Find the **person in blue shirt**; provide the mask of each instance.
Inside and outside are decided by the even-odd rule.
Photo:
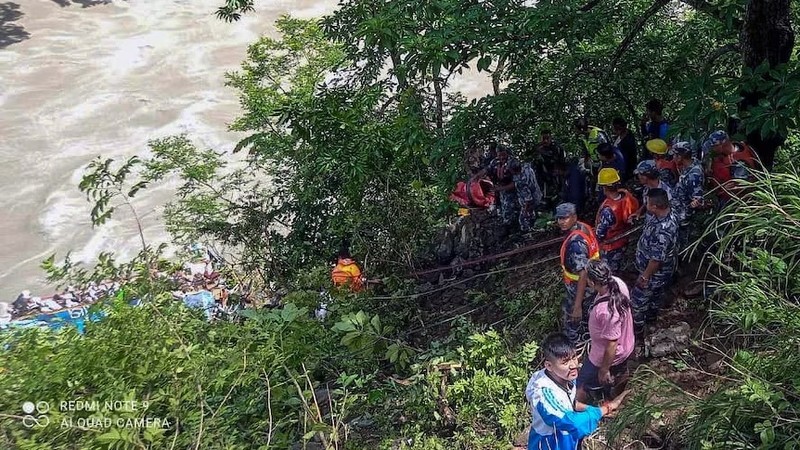
[[[620,150],[607,143],[598,145],[597,151],[601,161],[601,168],[611,168],[616,169],[621,176],[624,175],[627,167],[625,159]]]
[[[624,157],[619,149],[607,143],[598,145],[597,152],[601,162],[600,169],[609,168],[615,169],[620,176],[620,178],[623,178],[627,167]],[[596,194],[598,199],[602,202],[605,198],[602,186],[598,185]]]
[[[657,99],[653,98],[646,103],[646,112],[641,123],[641,131],[643,138],[643,143],[653,139],[661,139],[667,142],[667,137],[669,130],[669,123],[663,116],[663,104]],[[643,151],[642,155],[642,159],[650,159],[653,157],[647,151]]]
[[[562,333],[553,333],[546,337],[540,346],[545,361],[544,368],[534,373],[528,382],[525,392],[532,414],[532,423],[527,446],[527,450],[575,450],[581,448],[581,440],[596,430],[601,418],[617,410],[629,391],[624,392],[612,400],[598,407],[585,404],[576,400],[576,381],[580,365],[578,356],[568,337]]]

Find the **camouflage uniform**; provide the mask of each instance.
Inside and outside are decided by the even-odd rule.
[[[605,206],[598,212],[598,219],[596,224],[595,233],[599,242],[603,242],[607,237],[607,232],[616,222],[616,218],[610,207]],[[606,262],[614,273],[618,273],[623,266],[625,247],[607,251],[601,249],[601,259]]]
[[[588,286],[585,288],[582,306],[583,312],[581,321],[577,322],[572,322],[570,318],[575,302],[577,294],[578,282],[565,282],[566,294],[562,306],[562,321],[564,328],[564,332],[571,341],[575,344],[588,340],[588,315],[589,309],[594,301],[595,292],[591,290]],[[565,253],[565,266],[569,272],[577,274],[586,268],[589,260],[589,250],[587,242],[581,236],[575,236],[571,238]]]
[[[520,173],[513,176],[517,196],[520,209],[519,216],[520,231],[525,232],[530,231],[531,224],[536,218],[535,208],[542,202],[542,193],[534,171],[529,163],[524,163]]]
[[[676,184],[675,173],[668,167],[662,167],[658,169],[659,173],[659,179],[663,182],[669,187],[673,189]]]
[[[656,188],[662,189],[666,192],[668,200],[672,203],[673,195],[673,191],[668,184],[661,180],[659,180],[659,184]],[[643,188],[642,193],[643,205],[646,206],[648,201],[648,193],[651,188],[646,185]]]
[[[657,318],[658,313],[666,286],[671,280],[677,264],[676,251],[676,241],[679,227],[671,211],[666,217],[660,218],[652,214],[647,216],[643,230],[637,246],[635,264],[639,274],[643,274],[650,260],[656,260],[662,262],[657,271],[652,275],[646,288],[634,287],[631,293],[631,300],[634,317],[634,322],[637,328],[643,326],[646,321],[651,321]]]
[[[510,225],[514,220],[518,218],[518,206],[517,193],[515,189],[499,192],[499,201],[500,207],[499,212],[503,225]],[[510,156],[505,164],[500,164],[499,160],[495,158],[490,165],[489,171],[495,184],[501,186],[513,182],[513,177],[509,169],[509,167],[520,163]]]
[[[695,199],[703,200],[704,190],[704,182],[705,180],[702,166],[698,162],[693,161],[692,165],[683,171],[680,175],[677,183],[673,191],[673,197],[671,203],[673,213],[679,226],[678,241],[677,245],[679,253],[687,247],[689,238],[688,220],[692,213],[690,206],[691,202]]]

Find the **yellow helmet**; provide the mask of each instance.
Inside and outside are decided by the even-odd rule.
[[[646,142],[646,146],[647,150],[654,154],[663,155],[667,153],[668,147],[667,143],[661,139],[653,139]]]
[[[614,184],[620,182],[620,178],[619,174],[617,170],[613,168],[604,168],[599,171],[598,176],[598,185],[605,186],[609,186]]]

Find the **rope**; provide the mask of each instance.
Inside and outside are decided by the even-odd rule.
[[[449,289],[452,287],[480,277],[487,277],[494,274],[506,272],[534,266],[556,260],[560,258],[560,255],[556,255],[533,262],[508,268],[499,269],[476,275],[462,279],[436,289],[419,293],[401,296],[385,296],[367,297],[363,300],[386,300],[414,298],[427,295]]]
[[[504,252],[479,258],[478,259],[466,261],[457,265],[451,266],[445,266],[422,271],[414,272],[410,275],[417,276],[424,275],[452,269],[465,267],[496,259],[507,257],[532,250],[549,246],[554,244],[563,242],[565,236],[556,238]]]

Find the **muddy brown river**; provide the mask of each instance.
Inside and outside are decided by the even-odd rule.
[[[100,251],[113,251],[122,259],[132,257],[140,246],[133,219],[123,211],[100,228],[93,228],[89,220],[90,205],[76,187],[87,163],[99,155],[121,159],[145,152],[148,140],[185,132],[199,145],[228,152],[242,136],[226,130],[239,111],[236,93],[223,85],[225,72],[236,69],[245,56],[247,45],[263,34],[275,35],[274,20],[284,13],[305,18],[317,17],[335,9],[336,0],[258,0],[255,12],[232,24],[218,20],[213,12],[224,0],[115,0],[105,3],[88,0],[0,0],[0,184],[3,194],[0,199],[0,300],[9,300],[24,288],[39,294],[50,293],[38,264],[53,252],[60,259],[71,250],[73,259],[90,265]],[[169,241],[161,224],[161,206],[169,199],[170,186],[162,186],[139,195],[134,204],[144,216],[146,238],[152,243]],[[492,88],[484,76],[469,75],[456,80],[452,87],[470,97],[482,95]]]

